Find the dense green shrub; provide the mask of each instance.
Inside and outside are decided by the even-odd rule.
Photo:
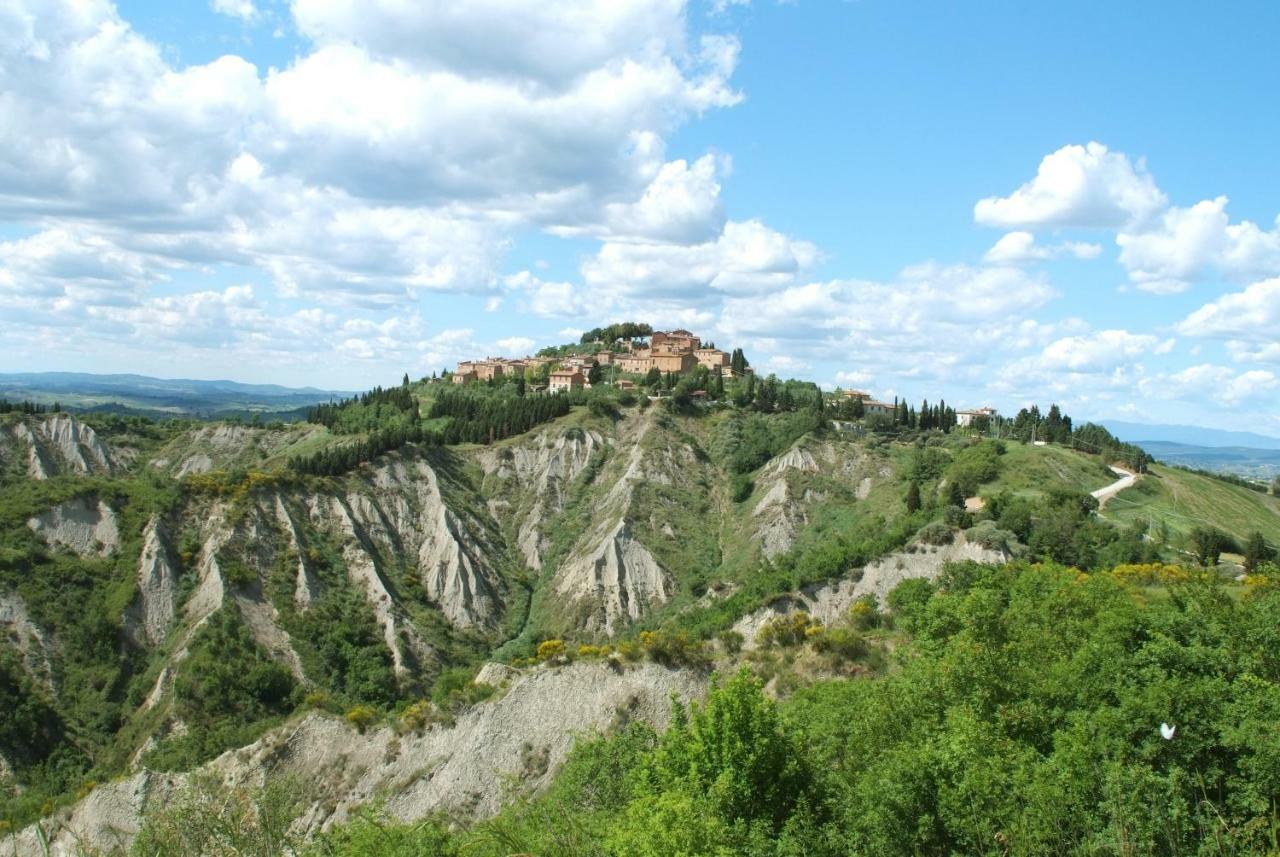
[[[967,542],[978,545],[989,550],[1000,551],[1009,555],[1017,541],[1016,535],[1008,531],[1000,529],[995,523],[989,520],[985,520],[965,531],[965,537]]]
[[[946,479],[957,486],[962,497],[976,496],[980,486],[995,479],[999,475],[1001,462],[1000,457],[1004,451],[1004,445],[997,441],[984,441],[964,448],[956,454],[946,470]]]
[[[927,545],[939,546],[952,543],[954,539],[954,532],[952,528],[943,522],[935,521],[920,529],[916,536],[918,541]]]
[[[357,812],[344,824],[324,833],[300,853],[308,857],[454,857],[460,853],[444,819],[429,818],[410,824],[406,824],[392,821],[375,807],[366,807]]]
[[[151,767],[163,770],[188,770],[228,749],[250,743],[262,729],[293,709],[300,700],[299,690],[289,671],[272,660],[254,643],[244,622],[231,610],[220,611],[211,616],[193,639],[174,683],[173,714],[187,726],[185,733],[166,738],[146,756]]]
[[[139,857],[158,855],[239,855],[243,857],[275,857],[282,854],[296,854],[302,843],[302,837],[289,828],[300,807],[303,790],[298,783],[285,779],[270,780],[263,788],[229,788],[213,776],[196,776],[174,799],[164,802],[154,801],[130,852]]]

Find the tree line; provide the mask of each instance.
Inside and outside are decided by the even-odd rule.
[[[352,398],[318,405],[307,412],[307,421],[323,425],[338,434],[348,434],[384,427],[391,422],[417,422],[420,418],[417,401],[407,385],[385,389],[379,386]]]
[[[526,432],[538,424],[566,415],[574,402],[572,396],[552,395],[517,396],[497,395],[486,388],[482,391],[445,390],[439,393],[429,409],[428,419],[449,418],[438,425],[428,426],[421,421],[416,401],[412,399],[412,411],[404,408],[408,391],[399,389],[383,390],[376,388],[368,393],[336,405],[319,406],[318,420],[331,419],[331,425],[344,426],[344,410],[394,407],[400,413],[413,415],[410,421],[398,421],[370,430],[364,438],[289,459],[288,467],[301,474],[332,476],[345,473],[386,453],[412,443],[438,446],[465,443],[489,443]]]
[[[583,333],[580,338],[580,343],[584,345],[599,341],[608,345],[623,339],[631,340],[652,335],[653,331],[652,327],[647,323],[623,322],[592,329]]]
[[[429,418],[451,418],[441,431],[442,442],[447,444],[466,443],[489,443],[523,433],[539,424],[568,414],[571,404],[570,397],[561,395],[481,396],[462,391],[447,390],[440,393],[433,402],[428,413]]]
[[[63,410],[61,403],[57,402],[51,405],[45,405],[25,400],[18,402],[11,402],[5,399],[0,399],[0,414],[15,413],[30,415],[39,415],[59,412]]]

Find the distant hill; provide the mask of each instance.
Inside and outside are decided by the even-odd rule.
[[[1240,447],[1258,450],[1280,450],[1280,438],[1244,431],[1231,431],[1184,425],[1147,424],[1108,420],[1100,423],[1121,440],[1141,444],[1148,441],[1154,441],[1202,447]]]
[[[59,403],[75,410],[132,413],[155,417],[180,416],[213,419],[259,415],[272,418],[288,419],[302,416],[308,408],[319,402],[350,396],[350,392],[312,388],[295,388],[266,384],[247,384],[226,380],[164,379],[132,374],[101,375],[89,373],[49,372],[0,374],[0,397],[11,401],[28,400],[43,404]]]
[[[1280,450],[1233,446],[1212,447],[1161,441],[1150,441],[1144,440],[1135,442],[1158,460],[1170,464],[1267,480],[1280,475]]]

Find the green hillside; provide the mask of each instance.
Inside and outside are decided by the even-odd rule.
[[[1208,476],[1161,465],[1155,465],[1138,483],[1110,500],[1106,508],[1106,516],[1122,522],[1145,520],[1165,525],[1171,533],[1185,534],[1196,526],[1209,526],[1231,535],[1236,541],[1242,541],[1254,530],[1261,531],[1270,544],[1280,544],[1280,499]]]
[[[324,407],[303,424],[200,423],[99,415],[81,419],[45,412],[0,414],[0,594],[7,626],[0,640],[0,695],[19,715],[16,728],[0,732],[0,757],[13,774],[0,783],[0,818],[25,822],[67,802],[89,781],[113,779],[140,762],[155,769],[186,770],[313,708],[394,725],[407,709],[443,724],[493,691],[473,683],[481,664],[494,659],[533,667],[546,640],[572,651],[649,653],[664,664],[708,665],[743,617],[803,587],[849,577],[887,555],[966,541],[1026,562],[1050,562],[1098,573],[1122,564],[1185,562],[1190,527],[1213,526],[1239,541],[1254,530],[1280,545],[1278,501],[1229,482],[1156,466],[1097,515],[1089,493],[1115,480],[1107,465],[1133,453],[1081,429],[1096,454],[1069,448],[1077,434],[1043,446],[902,422],[836,430],[822,410],[817,387],[793,382],[786,395],[752,401],[735,382],[720,401],[641,396],[607,387],[547,397],[508,383],[464,388],[422,381]],[[831,668],[785,659],[756,665],[792,688]],[[886,652],[842,631],[817,660],[831,652]],[[984,498],[984,508],[964,508],[974,494]]]
[[[1006,442],[1006,450],[998,479],[983,488],[983,494],[1007,491],[1019,496],[1032,498],[1039,497],[1056,488],[1090,492],[1116,481],[1116,477],[1105,461],[1098,456],[1055,445],[1038,446],[1026,443]]]

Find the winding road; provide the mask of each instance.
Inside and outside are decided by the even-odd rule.
[[[1111,466],[1110,470],[1121,478],[1115,482],[1092,492],[1092,496],[1099,501],[1099,511],[1103,508],[1108,500],[1123,490],[1135,484],[1138,478],[1137,474],[1123,468]]]

